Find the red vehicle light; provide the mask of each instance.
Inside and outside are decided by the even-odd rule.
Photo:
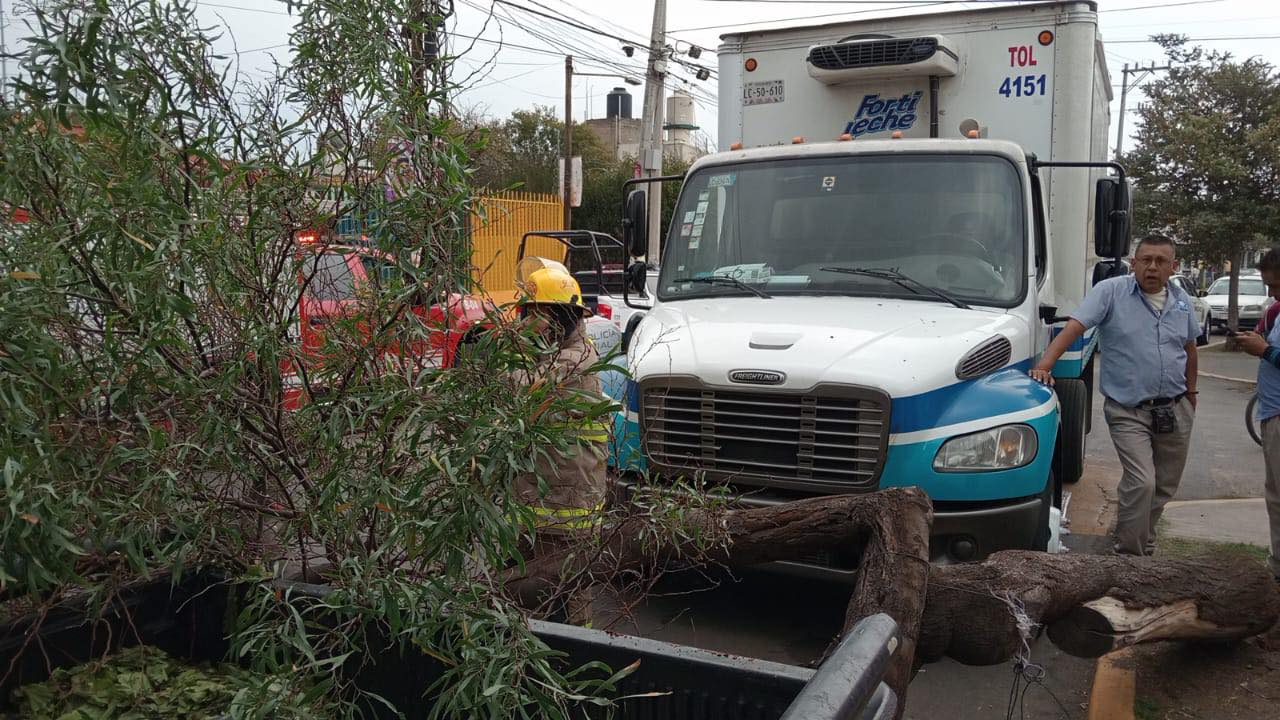
[[[607,319],[612,319],[612,309],[610,305],[602,301],[598,303],[596,313],[597,316]]]

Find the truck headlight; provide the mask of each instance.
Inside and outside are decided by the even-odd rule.
[[[941,446],[933,462],[934,469],[941,472],[987,471],[1012,469],[1027,465],[1035,458],[1038,446],[1036,432],[1028,425],[1017,424],[1002,426],[950,439]]]

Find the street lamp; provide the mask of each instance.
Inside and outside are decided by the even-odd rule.
[[[637,86],[641,84],[640,80],[632,76],[615,73],[575,72],[571,55],[565,57],[565,117],[564,140],[564,163],[562,195],[564,212],[564,230],[570,229],[572,216],[571,191],[573,181],[572,158],[573,143],[572,128],[573,124],[572,107],[572,82],[574,75],[619,78],[628,84]]]

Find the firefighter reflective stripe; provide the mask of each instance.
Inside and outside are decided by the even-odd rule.
[[[564,423],[559,426],[567,432],[572,433],[580,440],[587,442],[594,442],[605,443],[609,441],[610,424],[601,422],[585,422],[581,423]]]
[[[595,422],[597,423],[587,423],[582,426],[579,432],[579,437],[583,440],[589,442],[608,442],[609,438],[610,425],[603,423]]]
[[[602,502],[593,508],[550,508],[538,506],[530,506],[536,517],[536,527],[552,527],[570,530],[594,528],[599,522],[599,515],[603,510],[604,506]]]

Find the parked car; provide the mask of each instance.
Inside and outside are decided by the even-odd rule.
[[[1170,281],[1183,290],[1191,298],[1194,314],[1202,333],[1197,338],[1197,345],[1207,345],[1210,332],[1210,305],[1205,299],[1201,298],[1193,280],[1183,275],[1173,275]]]
[[[1259,274],[1241,274],[1237,298],[1239,310],[1239,324],[1241,328],[1250,329],[1258,322],[1273,301],[1269,296],[1265,285]],[[1225,327],[1228,319],[1228,307],[1230,280],[1229,276],[1222,276],[1212,283],[1203,297],[1210,307],[1211,315],[1210,321],[1213,327]]]
[[[332,241],[315,232],[302,232],[297,237],[300,259],[299,284],[307,287],[299,302],[298,329],[294,339],[301,344],[304,366],[316,368],[322,365],[326,331],[332,324],[360,312],[360,292],[375,283],[410,282],[392,256],[358,242]],[[417,369],[449,367],[455,362],[461,344],[471,332],[485,326],[497,311],[492,304],[464,294],[451,293],[441,302],[414,306],[410,309],[430,328],[425,340],[407,348],[396,346],[383,349],[387,357],[403,359]],[[286,408],[295,408],[303,399],[301,375],[285,361],[284,378],[290,389],[286,394]],[[324,386],[325,377],[309,377],[313,389]]]

